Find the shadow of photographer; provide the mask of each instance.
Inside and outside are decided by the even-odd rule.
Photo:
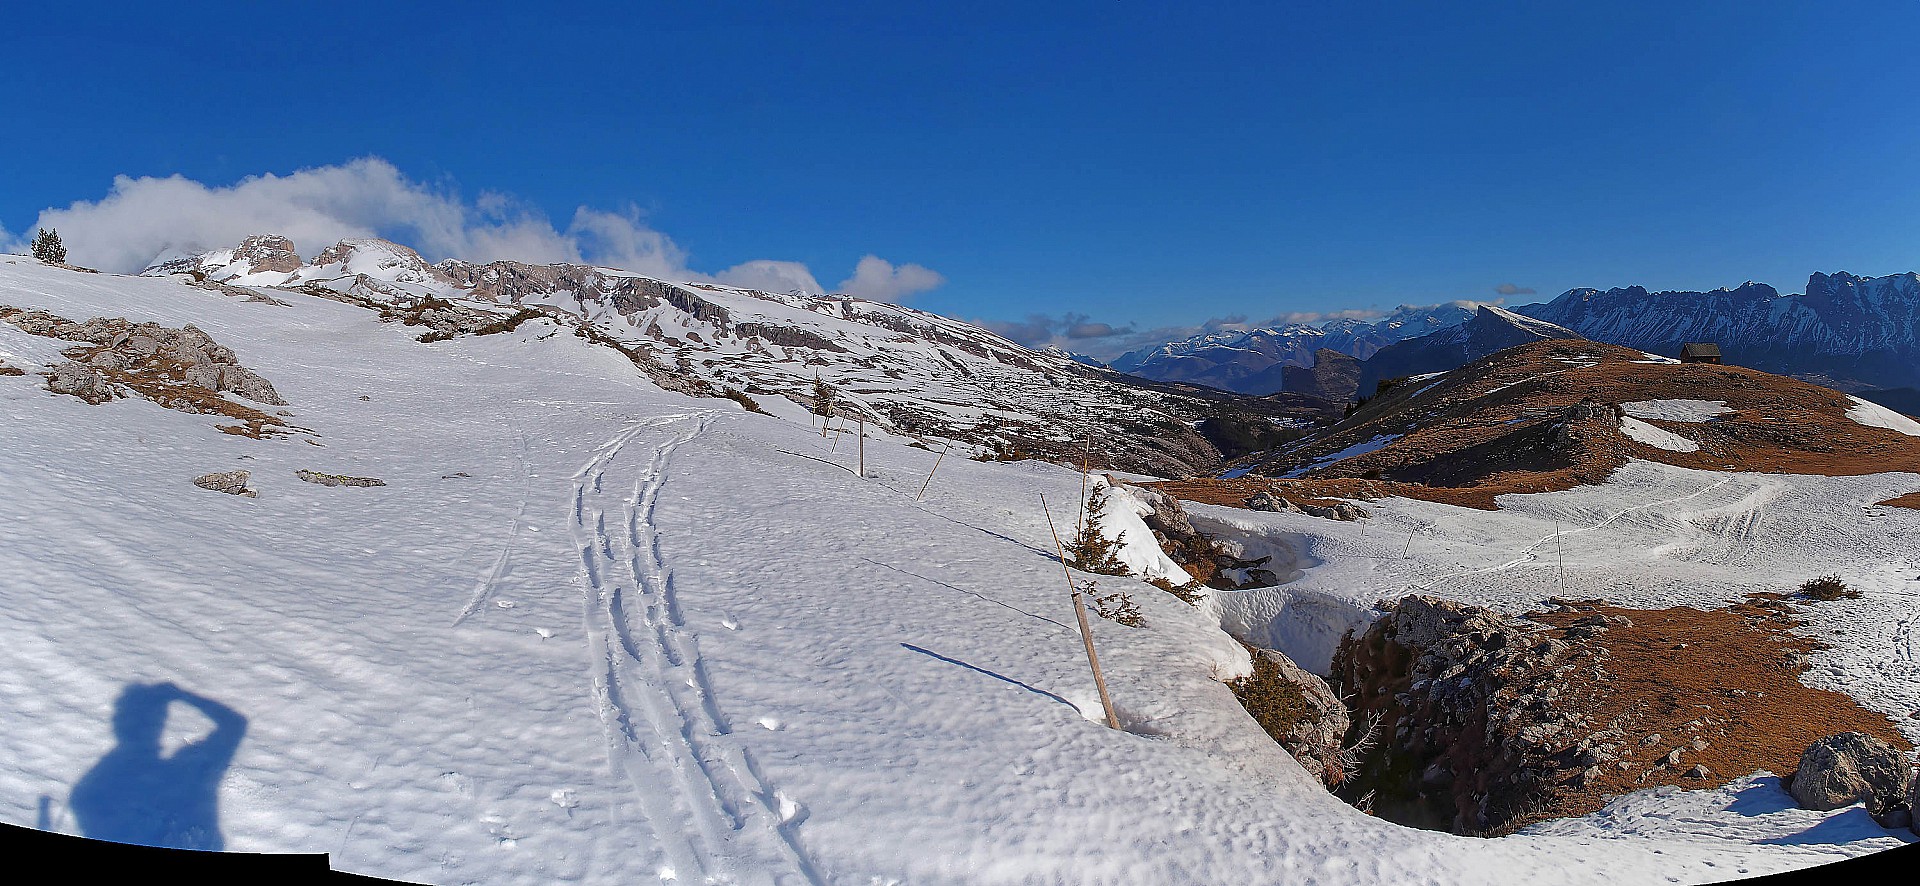
[[[224,847],[219,825],[217,788],[244,735],[247,719],[227,706],[167,683],[128,685],[119,696],[112,721],[117,743],[73,786],[68,803],[85,837],[117,842],[169,848],[217,851]],[[214,723],[211,733],[164,755],[162,741],[171,705],[177,702],[193,707]]]

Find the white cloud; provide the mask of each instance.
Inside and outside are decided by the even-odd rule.
[[[713,276],[716,281],[728,285],[781,293],[799,290],[818,293],[824,291],[806,265],[797,262],[766,260],[755,260],[736,265]]]
[[[906,264],[897,267],[885,260],[870,254],[860,260],[853,275],[838,285],[838,291],[874,301],[900,302],[918,293],[936,288],[944,284],[946,279],[940,274],[919,264]]]
[[[73,263],[115,272],[138,272],[161,252],[188,253],[230,247],[253,233],[286,235],[307,256],[348,237],[384,237],[413,247],[431,261],[450,257],[479,262],[508,259],[531,263],[588,262],[670,279],[705,280],[775,291],[825,291],[804,263],[768,260],[747,261],[711,276],[690,270],[686,251],[665,234],[648,226],[635,206],[616,212],[580,206],[563,230],[540,211],[498,191],[484,191],[470,203],[455,192],[411,180],[383,158],[365,157],[344,164],[248,177],[230,186],[210,186],[182,177],[117,177],[105,198],[41,212],[36,226],[59,230]],[[840,289],[858,296],[892,301],[944,284],[943,276],[916,263],[898,266],[868,254]],[[0,243],[23,252],[28,244],[0,228]]]

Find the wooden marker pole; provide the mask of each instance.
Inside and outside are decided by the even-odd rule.
[[[918,501],[922,498],[937,468],[947,451],[950,451],[953,441],[950,439],[937,458],[930,471],[928,476],[916,496],[915,500]]]
[[[1081,588],[1073,581],[1064,556],[1064,551],[1043,494],[1041,496],[1042,505],[1070,591],[1085,649],[1108,726],[1114,729],[1120,728],[1098,660],[1082,596]]]
[[[1555,522],[1555,536],[1558,553],[1558,565],[1560,592],[1563,596],[1566,592],[1564,562],[1564,543],[1562,534],[1560,533],[1558,520],[1556,515]]]
[[[864,415],[862,414],[858,419],[858,460],[859,468],[858,473],[863,478],[865,477],[864,468]]]

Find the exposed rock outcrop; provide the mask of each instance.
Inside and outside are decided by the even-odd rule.
[[[1265,568],[1270,558],[1249,560],[1231,555],[1197,530],[1176,498],[1156,487],[1127,484],[1107,474],[1107,483],[1124,489],[1151,507],[1153,512],[1141,516],[1161,549],[1194,579],[1196,585],[1230,590],[1279,584],[1278,575]],[[1201,593],[1198,587],[1176,588],[1168,587],[1169,591],[1187,602],[1195,602]]]
[[[1321,505],[1308,502],[1296,503],[1285,498],[1262,491],[1248,497],[1245,502],[1248,508],[1256,511],[1301,513],[1310,516],[1343,521],[1353,521],[1370,518],[1371,514],[1363,508],[1346,502],[1338,502],[1331,505]]]
[[[1324,680],[1301,668],[1277,650],[1250,649],[1253,663],[1253,675],[1229,682],[1230,687],[1255,720],[1312,775],[1330,787],[1337,786],[1346,775],[1342,741],[1350,726],[1348,711]]]
[[[0,306],[0,319],[32,334],[76,342],[80,345],[64,351],[70,362],[53,366],[47,374],[49,391],[76,396],[96,405],[132,391],[166,408],[197,414],[219,414],[240,420],[240,424],[216,426],[224,432],[253,437],[291,430],[280,418],[221,397],[225,391],[262,404],[287,405],[268,380],[240,364],[234,352],[191,324],[178,329],[117,318],[95,318],[80,323],[48,313]]]
[[[1607,761],[1606,734],[1595,734],[1585,715],[1591,706],[1570,691],[1567,677],[1577,669],[1592,672],[1600,665],[1595,648],[1556,637],[1547,625],[1455,602],[1411,595],[1395,605],[1360,637],[1347,637],[1334,657],[1330,679],[1335,691],[1354,700],[1356,771],[1339,792],[1352,801],[1371,794],[1374,813],[1400,823],[1467,834],[1503,834],[1527,823],[1531,814],[1544,807],[1562,782],[1581,780],[1583,770]],[[1604,620],[1589,630],[1605,631]]]
[[[266,272],[276,272],[289,273],[300,268],[302,264],[292,240],[283,236],[273,235],[256,235],[245,238],[233,253],[234,262],[246,264],[246,274]]]
[[[365,487],[386,486],[385,482],[379,478],[357,477],[331,474],[302,469],[294,471],[297,478],[306,482],[331,487],[342,486]]]
[[[49,390],[55,393],[75,396],[90,404],[97,405],[125,395],[125,389],[110,382],[104,373],[92,367],[78,362],[69,361],[53,367],[47,374],[47,385]]]
[[[199,476],[192,481],[195,486],[217,492],[248,497],[257,497],[257,491],[249,487],[250,472],[243,470],[230,472],[214,473]]]
[[[1912,788],[1913,778],[1904,754],[1879,739],[1859,732],[1847,732],[1821,739],[1807,748],[1789,785],[1789,791],[1803,808],[1824,812],[1864,801],[1870,813],[1878,816],[1893,806],[1905,804]]]
[[[69,357],[110,381],[105,374],[132,373],[216,392],[231,392],[249,400],[272,405],[287,405],[267,380],[240,364],[234,352],[191,324],[177,329],[119,318],[94,318],[79,323],[41,311],[25,311],[0,305],[0,318],[31,334],[94,345],[68,351]],[[66,365],[55,369],[59,386],[78,389],[60,391],[90,398],[76,390],[100,391],[100,381]]]

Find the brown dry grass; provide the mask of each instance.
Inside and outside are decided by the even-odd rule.
[[[1917,491],[1878,503],[1881,505],[1901,507],[1915,509],[1920,509],[1920,491]]]
[[[1846,476],[1920,469],[1920,439],[1886,429],[1863,426],[1845,416],[1853,403],[1842,393],[1797,380],[1735,366],[1700,364],[1648,364],[1641,352],[1591,342],[1545,341],[1510,349],[1472,363],[1431,384],[1399,386],[1382,394],[1326,435],[1269,466],[1276,474],[1380,435],[1401,435],[1380,449],[1332,463],[1299,480],[1190,481],[1166,485],[1176,497],[1241,507],[1245,497],[1260,489],[1288,496],[1353,499],[1393,495],[1492,510],[1496,495],[1560,490],[1601,482],[1631,457],[1694,469]],[[1639,443],[1603,423],[1590,423],[1568,440],[1554,430],[1572,407],[1588,399],[1610,404],[1659,399],[1724,400],[1732,412],[1704,423],[1650,422],[1699,443],[1697,453],[1674,452]],[[1906,507],[1920,502],[1918,493],[1889,503]]]
[[[1616,626],[1591,641],[1606,650],[1605,681],[1587,677],[1571,693],[1575,703],[1593,703],[1597,725],[1622,720],[1630,769],[1604,763],[1601,776],[1578,790],[1570,787],[1543,817],[1580,816],[1598,809],[1611,797],[1656,785],[1718,786],[1761,769],[1786,777],[1796,769],[1800,755],[1815,739],[1854,730],[1874,735],[1905,751],[1912,748],[1888,716],[1865,709],[1845,693],[1807,687],[1798,680],[1806,655],[1823,647],[1819,642],[1790,632],[1799,622],[1792,607],[1781,595],[1761,594],[1733,607],[1705,611],[1681,607],[1657,610],[1631,610],[1598,603],[1583,604],[1578,611],[1535,614],[1529,617],[1563,628],[1592,612],[1629,618],[1631,626]],[[1676,746],[1684,752],[1677,767],[1656,768],[1643,782],[1640,775]],[[1712,771],[1705,780],[1686,777],[1684,773],[1698,763]],[[1640,746],[1641,737],[1658,733],[1659,743]],[[1695,738],[1709,742],[1705,750],[1692,750]]]

